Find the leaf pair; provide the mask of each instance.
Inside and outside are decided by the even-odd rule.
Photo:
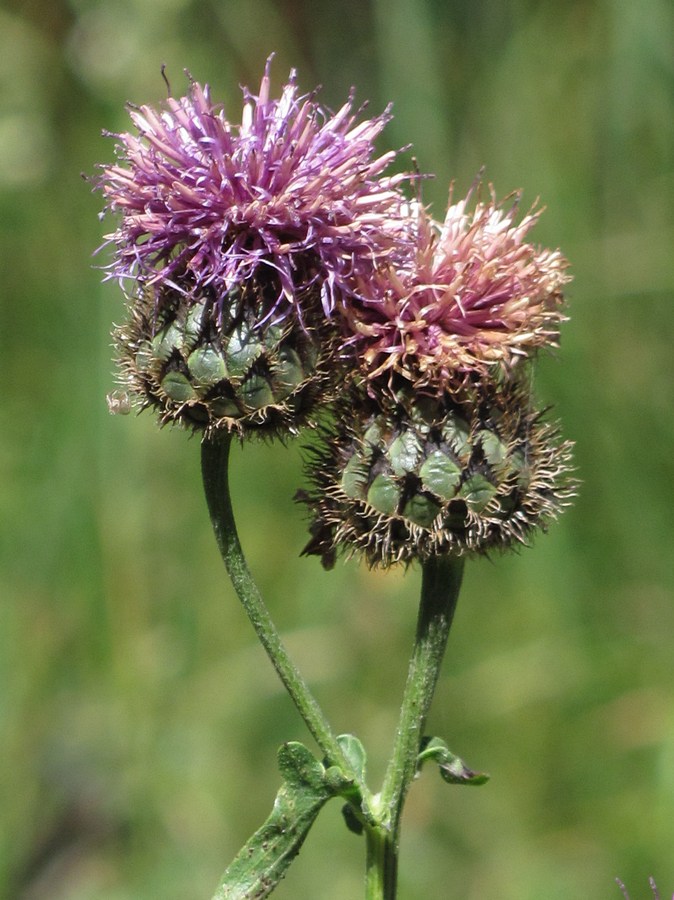
[[[248,841],[224,873],[219,886],[212,900],[260,900],[270,894],[282,879],[290,865],[299,852],[308,832],[324,804],[333,797],[339,795],[356,800],[359,791],[353,782],[336,766],[325,768],[302,743],[289,741],[278,750],[278,763],[283,781],[275,800],[272,812],[265,822]],[[351,755],[345,749],[345,754],[351,762]]]
[[[343,812],[347,826],[357,834],[362,833],[363,822],[360,816],[361,797],[358,783],[365,784],[366,753],[360,741],[352,735],[342,735],[336,738],[356,779],[349,777],[337,766],[325,768],[301,742],[290,742],[282,745],[278,753],[278,766],[284,781],[277,794],[270,816],[248,841],[227,869],[212,900],[261,900],[274,890],[299,852],[310,829],[325,803],[336,795],[348,800]],[[487,775],[473,771],[438,738],[425,738],[418,757],[419,770],[429,760],[438,764],[441,776],[446,782],[454,784],[481,785],[489,779]]]

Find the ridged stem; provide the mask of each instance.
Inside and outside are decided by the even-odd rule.
[[[376,826],[366,826],[365,830],[366,846],[366,881],[365,900],[395,900],[397,893],[397,843],[392,840],[391,832],[381,825]]]
[[[231,581],[249,619],[272,664],[329,765],[336,765],[353,777],[366,800],[367,789],[350,770],[349,765],[318,703],[313,696],[307,684],[289,657],[248,567],[238,536],[232,508],[229,486],[229,458],[231,435],[214,437],[202,440],[202,475],[206,498],[217,543]]]
[[[290,659],[248,568],[238,537],[230,498],[228,469],[231,437],[227,435],[202,440],[202,473],[205,493],[216,540],[234,588],[271,662],[329,765],[335,765],[353,779],[361,794],[362,804],[358,811],[362,817],[367,849],[366,876],[366,900],[396,900],[397,876],[401,816],[408,789],[417,771],[419,754],[426,721],[439,674],[462,580],[463,560],[450,557],[436,557],[424,563],[420,603],[416,632],[393,750],[380,794],[374,798],[357,773],[353,771],[310,689]]]
[[[365,830],[368,841],[368,885],[367,900],[395,900],[401,816],[408,789],[417,771],[419,754],[427,717],[437,682],[460,589],[463,572],[463,559],[446,556],[433,558],[424,563],[420,603],[415,640],[392,754],[385,776],[376,811],[379,827]]]

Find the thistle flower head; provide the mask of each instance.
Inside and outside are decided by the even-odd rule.
[[[266,434],[295,432],[324,400],[331,378],[334,326],[330,318],[338,298],[343,301],[372,268],[382,263],[406,234],[407,224],[399,184],[407,176],[382,174],[396,154],[375,155],[374,142],[390,117],[388,112],[359,122],[351,98],[333,115],[321,108],[312,96],[299,97],[294,71],[278,99],[270,99],[270,57],[257,96],[245,89],[242,120],[236,125],[211,101],[209,89],[193,81],[188,96],[168,99],[161,111],[144,106],[129,111],[137,133],[118,134],[119,163],[104,167],[98,183],[107,200],[107,210],[120,215],[119,226],[106,240],[117,248],[109,274],[132,286],[128,293],[129,318],[115,333],[123,382],[140,406],[157,407],[162,422],[177,421],[205,430],[225,428],[244,434],[250,429]]]
[[[359,299],[339,305],[356,371],[350,392],[338,400],[333,421],[322,428],[306,468],[313,489],[301,495],[312,513],[312,538],[305,552],[319,555],[327,568],[339,552],[362,553],[370,565],[386,566],[441,555],[481,554],[527,542],[531,533],[559,514],[573,494],[569,444],[560,440],[556,427],[546,423],[531,402],[528,367],[518,363],[531,357],[538,347],[556,343],[566,265],[560,253],[536,249],[524,239],[540,214],[533,211],[516,223],[516,206],[477,201],[469,212],[470,193],[466,199],[450,206],[443,224],[435,223],[418,203],[410,207],[411,231],[417,236],[411,254],[402,243],[391,260],[359,285]]]
[[[562,315],[562,287],[568,280],[565,258],[557,251],[537,249],[525,239],[541,213],[533,209],[517,223],[517,203],[497,203],[492,191],[490,200],[472,203],[473,189],[463,201],[450,204],[443,225],[433,221],[418,203],[413,209],[416,243],[412,254],[379,268],[367,283],[360,283],[360,301],[341,306],[350,336],[348,340],[361,362],[361,373],[372,382],[395,372],[414,384],[442,391],[450,384],[460,382],[466,374],[487,373],[495,367],[507,371],[538,348],[555,344]]]
[[[108,210],[122,215],[119,226],[106,240],[117,247],[111,275],[147,286],[169,283],[189,298],[200,299],[206,290],[217,306],[228,292],[252,278],[263,266],[276,289],[269,315],[278,320],[293,312],[301,317],[298,299],[298,273],[317,285],[326,314],[333,309],[338,293],[348,293],[354,277],[385,256],[393,240],[389,220],[399,218],[400,197],[397,188],[403,177],[382,175],[396,153],[375,154],[374,142],[390,117],[389,112],[358,122],[351,97],[333,116],[319,106],[312,96],[299,96],[294,70],[278,99],[270,99],[270,57],[257,96],[245,89],[241,122],[235,125],[211,99],[209,88],[192,81],[189,94],[179,99],[169,98],[161,111],[145,106],[129,110],[137,134],[118,134],[119,164],[103,167],[98,186],[106,196]]]

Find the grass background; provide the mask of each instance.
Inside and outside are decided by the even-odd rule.
[[[305,90],[323,83],[322,102],[337,108],[353,84],[375,112],[393,100],[395,116],[381,149],[413,143],[419,167],[437,173],[424,195],[441,217],[451,178],[464,193],[483,164],[499,196],[522,186],[525,206],[540,195],[547,208],[534,237],[544,245],[563,247],[575,274],[559,360],[542,359],[536,377],[541,402],[552,402],[573,440],[583,488],[574,508],[531,551],[469,567],[429,728],[493,780],[481,790],[449,788],[429,770],[412,789],[404,823],[400,897],[457,900],[618,900],[617,875],[627,884],[632,900],[649,897],[648,876],[653,874],[664,898],[674,891],[673,455],[674,13],[670,0],[475,0],[237,0],[68,0],[5,0],[0,9],[0,593],[0,894],[4,900],[178,900],[210,897],[223,867],[267,814],[279,780],[273,758],[281,741],[306,738],[304,727],[279,689],[224,576],[200,492],[198,443],[176,430],[159,431],[150,417],[108,417],[104,397],[113,384],[108,331],[122,316],[121,297],[92,267],[91,252],[101,241],[100,200],[79,177],[114,155],[100,129],[126,129],[125,101],[156,103],[166,96],[159,65],[166,63],[174,94],[183,92],[185,68],[212,87],[236,119],[242,83],[256,87],[268,52],[278,52],[272,72],[277,90],[293,65]],[[339,731],[355,731],[370,750],[373,784],[380,777],[392,735],[415,615],[419,573],[370,573],[353,562],[324,574],[316,561],[297,558],[306,536],[302,512],[290,500],[302,475],[299,449],[249,446],[234,455],[235,503],[249,560],[290,647]],[[364,847],[343,827],[337,803],[328,806],[276,897],[336,900],[361,896]]]

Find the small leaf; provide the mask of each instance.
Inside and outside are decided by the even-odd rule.
[[[530,465],[525,453],[521,450],[517,450],[511,455],[510,462],[511,473],[515,475],[515,480],[518,488],[522,490],[527,490],[531,480],[531,470]]]
[[[462,456],[470,451],[470,425],[462,419],[451,415],[443,426],[442,433],[444,439],[458,456]]]
[[[309,373],[313,372],[317,365],[320,356],[321,346],[319,342],[307,340],[307,336],[305,333],[302,345],[302,352],[303,366],[305,373]]]
[[[426,762],[430,760],[438,764],[441,776],[447,783],[478,786],[485,783],[490,779],[487,774],[477,772],[471,769],[458,757],[450,751],[444,741],[436,737],[425,740],[418,758],[418,765],[419,769]]]
[[[497,468],[505,462],[508,454],[508,448],[500,439],[497,434],[492,432],[487,429],[483,429],[476,435],[476,441],[479,441],[486,459],[492,468]]]
[[[205,305],[201,303],[197,303],[191,307],[186,317],[183,328],[182,339],[182,349],[188,355],[196,345],[202,333],[206,319],[205,313],[206,309]]]
[[[337,737],[337,741],[341,748],[356,777],[365,784],[366,776],[367,755],[364,747],[359,739],[351,734],[342,734]]]
[[[170,358],[174,351],[180,347],[182,342],[182,337],[179,326],[175,323],[171,323],[156,334],[151,343],[152,353],[154,358],[165,362]]]
[[[276,797],[271,815],[245,845],[224,873],[213,900],[261,900],[272,892],[282,879],[291,863],[299,852],[306,836],[322,807],[336,793],[330,783],[335,779],[327,779],[324,766],[299,742],[288,742],[281,747],[278,754],[278,763],[284,782]]]
[[[239,418],[242,414],[234,399],[223,397],[219,397],[209,402],[209,406],[214,416],[221,417]]]
[[[278,358],[273,371],[276,386],[275,395],[277,400],[284,399],[301,384],[305,377],[302,366],[302,362],[298,353],[292,347],[286,346],[279,349]]]
[[[382,427],[375,421],[368,427],[363,436],[363,445],[369,445],[372,449],[378,446],[382,438]]]
[[[359,453],[354,453],[347,462],[344,468],[341,479],[341,485],[344,492],[350,499],[364,499],[367,489],[368,467],[367,463]]]
[[[189,357],[187,363],[190,373],[199,386],[210,387],[216,384],[225,378],[227,374],[224,359],[211,345],[206,345],[193,351]]]
[[[275,350],[278,346],[283,337],[283,328],[279,325],[270,325],[264,332],[263,337],[264,345],[271,351]]]
[[[354,780],[346,775],[340,767],[336,766],[331,766],[325,770],[325,782],[334,795],[346,797],[354,795],[360,799],[360,793],[354,783]]]
[[[358,835],[363,833],[363,820],[360,814],[362,802],[362,796],[357,785],[351,780],[343,783],[337,790],[339,795],[350,801],[342,807],[342,814],[348,829]],[[352,734],[343,734],[336,737],[352,772],[361,783],[365,784],[366,776],[367,754],[360,740]]]
[[[248,408],[255,409],[259,409],[274,403],[274,396],[269,383],[262,375],[252,374],[244,383],[240,390],[241,397]]]
[[[325,768],[301,742],[287,742],[280,747],[278,753],[278,767],[283,778],[290,788],[300,791],[307,788],[321,793],[325,788]]]
[[[155,360],[152,350],[152,347],[148,341],[143,341],[135,357],[135,364],[138,370],[142,373],[149,372]]]
[[[415,397],[410,410],[410,419],[415,424],[415,429],[419,434],[426,435],[430,430],[438,415],[438,405],[436,399],[429,397],[420,396]]]

